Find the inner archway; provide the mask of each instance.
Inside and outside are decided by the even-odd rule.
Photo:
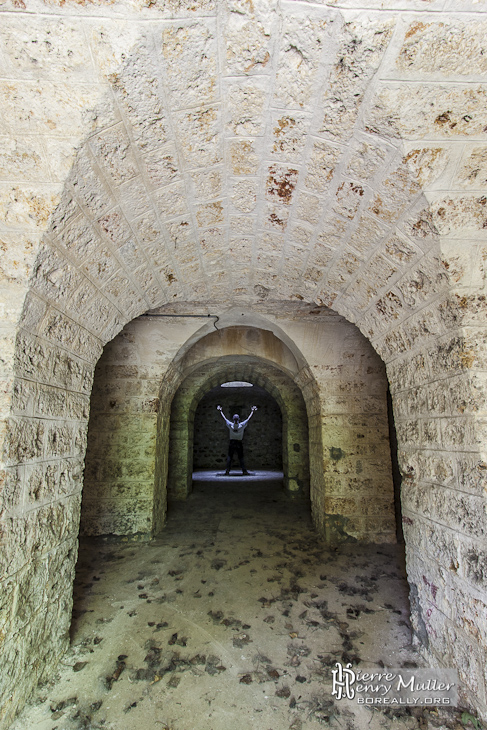
[[[285,488],[293,493],[308,496],[310,492],[308,416],[305,401],[299,387],[287,373],[273,363],[253,355],[224,355],[216,360],[205,360],[183,381],[174,398],[171,408],[167,492],[169,501],[185,499],[191,491],[192,484],[195,417],[199,404],[204,397],[223,382],[243,380],[251,382],[274,399],[282,415],[282,461]],[[214,427],[223,431],[219,415],[214,411]]]

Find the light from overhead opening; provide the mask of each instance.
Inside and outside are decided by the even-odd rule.
[[[248,382],[242,381],[232,381],[221,384],[221,387],[233,388],[242,387],[253,387],[253,384]]]

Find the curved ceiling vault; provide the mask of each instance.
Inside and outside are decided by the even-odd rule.
[[[416,9],[413,0],[394,4],[394,11],[356,10],[297,2],[279,5],[273,1],[216,3],[202,0],[196,3],[157,2],[140,8],[126,2],[115,3],[113,13],[125,14],[124,22],[94,2],[91,11],[63,2],[44,17],[27,19],[35,28],[38,51],[25,41],[18,50],[6,44],[12,67],[28,74],[35,65],[56,84],[62,69],[75,77],[76,132],[86,137],[62,186],[61,197],[36,260],[23,318],[23,326],[92,360],[127,321],[149,309],[179,302],[249,303],[258,301],[303,300],[332,308],[358,325],[387,362],[394,348],[409,348],[421,336],[446,330],[442,309],[448,288],[472,283],[472,268],[467,269],[459,251],[467,245],[473,253],[485,222],[485,89],[480,82],[485,71],[485,22],[467,12],[438,12],[443,3],[431,2],[420,20],[405,12]],[[62,39],[74,47],[81,28],[92,56],[82,65],[79,47],[74,61],[61,46]],[[88,115],[90,95],[81,96],[88,77],[106,90]],[[22,13],[5,13],[7,39],[18,38]],[[67,134],[60,98],[52,111],[54,133]],[[54,45],[52,72],[44,49],[48,36]],[[451,50],[460,38],[465,54],[460,60]],[[55,147],[46,145],[52,168]]]

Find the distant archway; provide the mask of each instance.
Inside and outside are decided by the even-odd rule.
[[[227,418],[231,419],[235,413],[239,415],[241,421],[249,416],[253,405],[258,408],[244,434],[244,449],[245,465],[248,470],[282,471],[283,465],[282,430],[282,416],[280,407],[274,398],[262,387],[248,383],[240,386],[241,381],[232,381],[231,385],[227,384],[213,388],[202,397],[197,406],[194,418],[193,457],[193,472],[205,470],[220,471],[225,470],[229,438],[227,427],[218,414],[216,408],[219,404]],[[239,466],[236,454],[231,465],[234,469]]]
[[[183,381],[174,398],[171,410],[171,429],[169,447],[169,466],[167,486],[168,500],[184,499],[190,493],[193,467],[193,440],[194,418],[197,407],[203,396],[216,386],[228,380],[247,380],[260,386],[274,398],[280,407],[282,415],[282,432],[284,484],[286,489],[295,494],[309,496],[310,489],[308,438],[308,421],[305,401],[298,387],[289,376],[272,364],[253,356],[226,356],[215,362],[204,362]],[[217,428],[222,426],[217,421]]]

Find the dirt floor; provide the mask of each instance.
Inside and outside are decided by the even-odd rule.
[[[308,503],[287,497],[278,478],[263,482],[256,478],[199,480],[189,500],[170,509],[167,525],[160,538],[150,543],[92,541],[81,544],[75,589],[71,648],[52,684],[40,688],[37,697],[12,726],[13,730],[141,730],[320,730],[325,726],[350,730],[461,728],[459,713],[421,709],[375,710],[344,699],[337,701],[331,694],[331,671],[337,661],[362,668],[411,667],[422,665],[411,644],[408,598],[402,546],[349,545],[330,551],[313,531]]]

